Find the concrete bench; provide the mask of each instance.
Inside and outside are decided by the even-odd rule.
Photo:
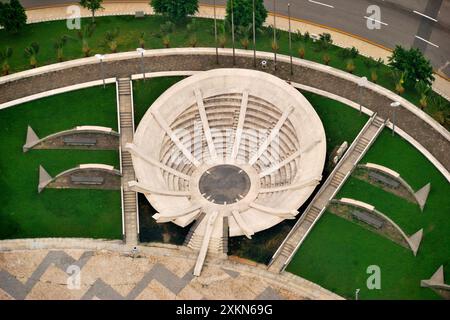
[[[144,18],[145,16],[145,15],[144,11],[136,11],[135,14],[135,18]]]
[[[384,221],[373,216],[365,212],[355,210],[355,211],[352,212],[352,215],[357,219],[374,227],[377,229],[379,229],[384,225]]]
[[[63,140],[64,144],[74,146],[92,146],[97,144],[97,139],[93,138],[75,137],[64,137]]]
[[[76,184],[87,185],[101,185],[104,183],[104,179],[103,177],[89,176],[71,176],[71,179],[72,183]]]
[[[369,177],[382,183],[394,188],[398,188],[400,184],[399,182],[386,176],[376,172],[372,171],[370,172],[369,173]]]

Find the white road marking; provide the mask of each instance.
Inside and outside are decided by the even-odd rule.
[[[439,21],[429,16],[415,10],[414,9],[413,13],[420,15],[435,22],[437,22]]]
[[[437,48],[439,48],[439,46],[423,38],[416,35],[415,37],[418,39],[423,41]]]
[[[328,7],[333,8],[334,8],[334,6],[324,3],[312,0],[307,0],[311,3],[312,3]]]
[[[383,25],[388,26],[388,24],[384,22],[378,20],[365,16],[364,17],[364,18],[369,20],[374,21]]]

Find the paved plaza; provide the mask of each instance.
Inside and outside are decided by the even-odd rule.
[[[259,269],[254,267],[255,272],[246,272],[234,267],[232,263],[226,262],[221,265],[206,265],[200,278],[192,276],[194,260],[178,257],[140,255],[135,257],[129,254],[109,251],[68,250],[37,250],[4,252],[0,253],[0,299],[168,299],[257,299],[310,299],[319,297],[313,295],[313,289],[310,295],[282,285],[280,281],[269,279],[257,273]],[[76,270],[80,270],[79,287],[77,287]],[[328,298],[336,296],[330,293]]]

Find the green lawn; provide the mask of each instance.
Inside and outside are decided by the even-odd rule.
[[[176,83],[185,77],[160,77],[158,78],[153,78],[145,80],[146,81],[141,80],[133,81],[133,93],[134,107],[135,123],[137,127],[142,118],[149,108],[157,98],[169,88]]]
[[[54,47],[55,41],[65,34],[71,38],[64,49],[64,56],[66,60],[79,58],[83,56],[81,43],[75,30],[67,30],[66,21],[55,21],[26,25],[19,35],[9,35],[4,30],[0,30],[0,50],[8,46],[14,49],[14,56],[10,59],[11,71],[15,72],[27,69],[29,65],[28,59],[24,55],[24,50],[32,42],[38,42],[40,46],[40,51],[37,57],[39,66],[57,62],[56,51]],[[145,46],[152,49],[163,48],[163,36],[160,30],[160,25],[166,22],[165,18],[158,16],[152,16],[141,19],[136,19],[132,16],[96,17],[97,24],[96,29],[88,40],[92,55],[96,53],[106,53],[110,52],[108,45],[104,42],[106,32],[119,29],[119,34],[117,39],[118,51],[133,51],[138,46],[138,42],[141,32],[145,32]],[[214,45],[213,20],[195,18],[196,31],[188,31],[185,25],[176,26],[169,35],[171,47],[183,47],[190,46],[190,38],[195,34],[198,41],[196,47],[210,47]],[[323,63],[323,54],[328,54],[331,59],[330,66],[345,70],[347,62],[347,58],[342,58],[341,53],[342,49],[333,45],[325,52],[317,52],[317,45],[310,41],[299,40],[294,36],[293,51],[297,57],[298,48],[305,47],[305,59]],[[432,104],[425,110],[442,122],[446,127],[450,129],[450,103],[446,102],[441,106]],[[393,90],[395,86],[388,66],[383,65],[377,69],[379,84]],[[272,33],[266,27],[263,32],[257,34],[257,49],[263,51],[271,51]],[[371,71],[365,62],[367,58],[359,56],[353,60],[356,67],[355,74],[359,76],[365,76],[370,79]],[[279,53],[289,54],[288,33],[279,31]],[[418,106],[419,96],[414,88],[407,88],[404,97]],[[227,35],[226,47],[231,47],[231,35]],[[242,48],[240,38],[237,36],[236,47]],[[91,19],[82,19],[82,26],[86,25]]]
[[[450,278],[450,220],[448,216],[450,209],[450,184],[430,162],[409,143],[397,136],[393,138],[387,129],[385,130],[365,157],[361,163],[372,162],[386,166],[396,171],[416,190],[431,181],[431,190],[425,210],[421,213],[417,206],[407,204],[404,200],[388,194],[384,191],[378,190],[366,183],[352,179],[344,187],[341,194],[376,205],[379,209],[388,215],[408,232],[415,232],[420,228],[424,228],[424,234],[418,254],[415,258],[411,251],[402,247],[387,239],[353,223],[328,213],[323,217],[312,231],[293,259],[287,270],[313,281],[346,297],[353,298],[356,289],[361,288],[360,299],[420,299],[439,298],[432,290],[420,288],[420,280],[429,278],[440,265],[444,265],[446,279]],[[368,290],[365,285],[366,277],[366,267],[372,264],[380,265],[382,273],[382,290]]]
[[[370,204],[376,207],[376,209],[389,217],[404,230],[407,235],[411,235],[420,229],[426,219],[426,215],[422,214],[418,204],[410,202],[391,193],[375,186],[367,182],[351,177],[338,194],[336,198],[353,198]]]
[[[431,276],[435,270],[423,273],[411,251],[396,244],[391,241],[342,218],[326,212],[305,241],[288,267],[287,271],[297,274],[349,299],[354,299],[356,289],[360,289],[359,299],[431,299],[439,297],[432,290],[420,287],[420,280]],[[378,265],[381,270],[381,290],[367,290],[366,281],[369,276],[366,271],[369,265]]]
[[[314,107],[322,122],[325,130],[327,141],[327,154],[329,155],[336,147],[341,145],[345,141],[351,144],[356,136],[368,120],[368,118],[365,114],[359,115],[359,112],[337,101],[318,95],[306,92],[302,92],[302,93]]]
[[[9,108],[0,111],[0,203],[0,239],[46,237],[76,237],[121,238],[121,223],[120,192],[114,191],[84,190],[66,190],[46,189],[39,195],[37,191],[39,165],[43,165],[52,176],[83,163],[98,163],[114,165],[118,169],[118,152],[114,151],[45,150],[32,150],[27,153],[22,153],[22,147],[25,142],[27,125],[31,125],[40,138],[49,134],[72,128],[78,125],[95,125],[111,127],[117,131],[115,87],[111,85],[104,89],[97,87],[52,96]]]

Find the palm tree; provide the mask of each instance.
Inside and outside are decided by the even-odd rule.
[[[325,53],[323,56],[323,62],[327,65],[329,65],[330,61],[331,63],[331,58],[329,54]]]
[[[116,40],[119,34],[119,29],[117,28],[111,31],[107,31],[105,35],[105,42],[107,46],[108,46],[112,53],[116,53],[118,45],[117,40]]]
[[[403,85],[404,83],[405,73],[397,70],[393,70],[391,73],[391,75],[394,81],[395,85],[395,90],[397,94],[402,95],[405,91],[405,89]]]
[[[416,84],[416,89],[420,95],[420,101],[419,99],[420,106],[422,110],[426,108],[428,105],[428,103],[429,93],[431,89],[429,85],[426,82],[422,81],[418,81]]]
[[[90,55],[91,49],[89,45],[88,40],[92,35],[96,28],[95,24],[86,24],[82,29],[78,30],[78,38],[81,40],[82,44],[82,51],[84,56],[87,57]]]
[[[198,40],[196,35],[195,33],[189,38],[189,42],[188,40],[190,46],[192,47],[196,47],[198,43]]]
[[[58,62],[62,62],[64,59],[64,47],[66,44],[70,36],[64,35],[59,38],[59,39],[55,41],[54,46],[57,53],[57,58]]]
[[[144,49],[145,47],[145,34],[146,36],[145,32],[141,32],[141,33],[138,40],[139,46],[140,48]]]
[[[243,47],[247,50],[249,46],[250,40],[249,41],[251,30],[252,30],[252,26],[251,24],[247,26],[239,26],[237,32],[240,37],[241,37],[240,42]]]
[[[162,41],[165,48],[170,48],[170,37],[171,36],[167,35],[165,36],[164,36]]]
[[[8,75],[10,71],[10,66],[8,61],[10,57],[11,57],[13,53],[13,49],[11,47],[7,47],[2,51],[0,51],[0,63],[2,63],[2,75]]]
[[[298,50],[298,54],[301,59],[304,59],[306,51],[304,46],[301,46]]]
[[[26,47],[24,51],[25,51],[25,55],[28,59],[29,57],[29,62],[31,67],[34,68],[37,66],[37,55],[39,52],[39,44],[36,42],[32,42],[29,47]]]
[[[346,69],[349,73],[353,73],[355,71],[356,67],[352,59],[347,60]]]

